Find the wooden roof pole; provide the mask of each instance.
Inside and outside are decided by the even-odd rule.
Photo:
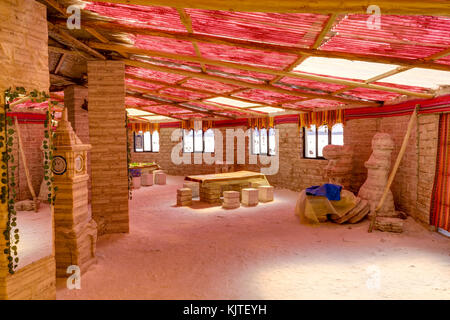
[[[175,54],[149,50],[114,44],[90,43],[91,46],[98,49],[115,50],[120,47],[122,51],[129,53],[137,53],[152,56],[156,56],[191,62],[201,63],[202,62],[211,65],[238,69],[263,73],[273,75],[278,75],[284,77],[291,77],[310,80],[314,81],[331,83],[349,86],[360,87],[397,93],[424,98],[432,98],[434,95],[415,92],[402,89],[354,81],[338,79],[301,72],[288,72],[269,68],[224,61],[201,58],[185,55]],[[124,60],[125,62],[130,61],[134,61],[139,62],[136,60]],[[327,95],[320,95],[323,97],[327,97]],[[126,49],[122,48],[124,47],[129,47]],[[193,74],[189,76],[195,77]]]
[[[235,119],[235,117],[232,117],[215,113],[214,111],[210,111],[198,110],[197,109],[182,105],[180,104],[187,103],[189,102],[185,101],[181,101],[183,102],[168,103],[164,105],[166,105],[175,107],[181,109],[183,109],[194,112],[194,113],[198,113],[220,117],[220,118]],[[132,95],[128,93],[127,96],[135,97],[139,97],[139,98],[144,100],[155,101],[151,99],[146,97],[141,94]],[[153,93],[151,94],[157,96],[162,96],[161,94]]]
[[[265,116],[266,114],[259,112],[257,112],[243,108],[228,106],[218,105],[218,104],[202,101],[201,99],[195,100],[191,100],[183,99],[186,101],[178,102],[176,103],[199,103],[219,108],[225,111],[236,111],[244,113],[255,116]],[[127,89],[136,92],[158,96],[164,98],[178,100],[181,98],[174,96],[166,94],[162,94],[156,91],[146,89],[139,87],[127,85]]]
[[[334,13],[330,14],[328,19],[326,23],[319,34],[311,48],[313,49],[317,49],[321,44],[323,40],[333,26],[336,19],[338,15],[337,13]],[[306,55],[301,55],[291,64],[286,68],[285,67],[284,71],[291,71],[297,66],[303,62],[308,56]],[[284,78],[282,76],[278,76],[268,83],[272,84],[278,81],[282,78]]]
[[[265,90],[294,96],[316,98],[332,100],[348,103],[367,106],[376,106],[380,104],[369,101],[348,99],[344,98],[336,97],[329,95],[317,94],[302,92],[292,91],[276,87],[263,84],[257,84],[223,77],[177,69],[155,65],[139,61],[122,59],[125,63],[127,65],[159,71],[168,73],[172,73],[187,76],[216,81],[229,84],[234,84],[243,87]]]
[[[232,0],[199,0],[195,1],[183,0],[85,0],[89,2],[97,1],[104,2],[153,6],[165,6],[189,8],[213,10],[256,12],[295,13],[314,13],[327,14],[335,12],[350,13],[366,13],[367,7],[373,2],[366,0],[353,0],[337,1],[331,0],[311,1],[285,0],[246,1]],[[450,8],[445,1],[435,0],[430,0],[426,2],[419,0],[398,0],[394,2],[389,0],[377,0],[376,4],[380,7],[383,14],[405,14],[428,15],[450,15]]]
[[[413,65],[416,67],[441,70],[449,70],[448,65],[441,64],[418,60],[414,60],[387,56],[382,56],[366,54],[357,54],[344,52],[323,50],[307,48],[301,48],[278,44],[273,44],[233,38],[228,38],[219,36],[198,34],[189,34],[178,32],[170,31],[152,30],[132,27],[104,22],[94,21],[84,21],[84,25],[92,26],[98,29],[103,29],[112,31],[146,35],[187,41],[196,40],[200,42],[225,45],[252,49],[270,52],[286,53],[296,55],[315,56],[329,58],[334,58],[391,64],[408,66]],[[65,26],[65,21],[57,21],[56,24]]]
[[[382,207],[387,196],[394,179],[399,166],[405,152],[412,129],[412,127],[416,120],[419,107],[417,104],[410,118],[405,136],[404,137],[400,150],[393,168],[390,174],[386,185],[383,192],[382,196],[379,201],[373,212],[368,232],[371,233],[375,224],[377,213]]]

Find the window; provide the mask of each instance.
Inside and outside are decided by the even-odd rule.
[[[255,127],[252,131],[252,154],[259,154],[260,152],[260,139],[259,130],[256,128]]]
[[[343,145],[343,124],[335,124],[330,132],[329,127],[325,125],[318,128],[314,125],[309,128],[304,128],[304,158],[320,159],[324,157],[322,152],[324,147],[329,144]]]
[[[193,152],[194,146],[194,132],[191,128],[191,130],[183,130],[183,152],[185,153],[189,153]]]
[[[152,135],[152,151],[155,152],[159,152],[160,147],[159,142],[159,133],[158,131],[154,131]]]
[[[260,131],[260,154],[267,155],[268,153],[268,142],[267,129],[263,128]]]
[[[140,131],[138,133],[134,132],[134,152],[159,152],[159,135],[157,131],[156,131],[152,134],[148,131],[144,132]]]
[[[210,153],[214,152],[215,148],[215,144],[214,131],[213,129],[208,129],[204,134],[204,152],[206,153]]]
[[[276,132],[274,128],[270,128],[269,130],[268,137],[268,145],[269,147],[268,154],[272,156],[276,154],[276,141],[275,132]]]
[[[201,130],[196,130],[194,133],[194,152],[203,152],[203,131]]]
[[[276,155],[276,144],[275,129],[271,127],[268,131],[266,128],[259,129],[255,128],[252,131],[252,154],[271,155]]]
[[[191,129],[191,131],[183,130],[183,153],[201,152],[210,153],[214,152],[215,148],[214,133],[213,129],[208,129],[204,134],[201,129],[195,131]]]

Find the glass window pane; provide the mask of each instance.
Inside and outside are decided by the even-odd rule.
[[[340,123],[333,125],[331,136],[331,143],[334,145],[344,145],[344,142],[343,125]]]
[[[188,153],[193,152],[194,143],[193,139],[194,137],[193,130],[188,130],[190,131],[184,130],[183,131],[183,152]]]
[[[305,128],[305,157],[310,158],[315,158],[316,156],[316,126],[312,124],[310,128]]]
[[[276,132],[274,128],[270,128],[269,130],[268,145],[268,154],[271,155],[275,155],[276,153],[276,138],[275,134]]]
[[[201,130],[197,130],[195,131],[194,140],[194,152],[203,152],[203,131]]]
[[[159,152],[159,147],[160,149],[159,142],[159,135],[158,131],[154,131],[152,135],[152,151],[155,152]]]
[[[323,147],[329,144],[328,128],[326,125],[324,126],[319,127],[318,132],[318,157],[323,157]]]
[[[260,141],[259,130],[256,128],[252,130],[252,153],[255,154],[259,154],[260,152]]]
[[[260,154],[267,154],[268,152],[268,144],[267,129],[263,128],[260,131]]]
[[[144,151],[151,151],[151,133],[149,131],[145,131],[147,132],[144,132]]]
[[[143,152],[144,150],[144,143],[143,139],[144,139],[142,132],[140,131],[139,133],[135,133],[134,136],[134,140],[135,152]]]
[[[210,153],[214,152],[215,148],[214,132],[213,129],[208,129],[204,134],[204,143],[205,147],[204,148],[204,152]]]

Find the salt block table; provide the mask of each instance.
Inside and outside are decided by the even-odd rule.
[[[216,174],[198,175],[187,176],[184,181],[189,181],[198,182],[200,185],[200,201],[206,202],[212,204],[221,205],[221,197],[224,191],[237,191],[241,192],[242,189],[250,187],[253,183],[257,183],[260,185],[270,185],[265,175],[259,172],[245,171],[238,171],[236,172],[220,173]]]
[[[142,173],[146,172],[147,173],[151,173],[156,170],[158,170],[161,168],[155,163],[130,163],[129,168],[132,169],[141,169],[141,170]]]

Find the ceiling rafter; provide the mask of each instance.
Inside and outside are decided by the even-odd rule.
[[[355,81],[338,79],[301,72],[290,72],[263,67],[224,61],[201,58],[194,56],[175,54],[151,50],[137,48],[129,46],[114,44],[105,44],[94,42],[89,42],[90,46],[98,49],[113,50],[119,49],[125,52],[130,53],[152,56],[155,56],[190,62],[204,62],[205,64],[231,68],[268,74],[277,76],[298,78],[321,82],[324,82],[349,86],[366,88],[391,92],[424,98],[432,98],[434,95],[415,92],[397,88],[365,83]],[[331,97],[331,95],[324,95],[324,100],[327,97]]]
[[[310,47],[313,49],[317,49],[321,44],[323,40],[328,33],[330,31],[334,24],[338,15],[337,13],[333,13],[331,14],[330,14],[328,19],[323,27],[321,31],[315,40],[314,44]],[[297,66],[303,62],[309,56],[305,55],[300,55],[294,62],[283,70],[288,72],[291,71]],[[270,81],[270,85],[277,82],[283,78],[282,76],[277,76],[277,77]]]
[[[260,117],[266,115],[262,113],[250,110],[246,110],[246,108],[242,108],[230,106],[227,106],[206,101],[203,99],[186,99],[175,96],[168,94],[161,93],[157,91],[147,89],[130,85],[126,85],[127,89],[137,92],[153,95],[159,96],[163,98],[178,100],[185,100],[179,103],[199,103],[219,108],[225,111],[235,111],[250,115],[256,116]],[[204,99],[209,99],[208,97]],[[263,107],[265,106],[260,106]]]
[[[366,13],[368,6],[372,4],[372,1],[366,0],[355,0],[337,1],[333,0],[311,1],[306,1],[299,3],[299,0],[290,0],[242,1],[212,0],[191,1],[187,0],[84,0],[91,2],[95,1],[126,4],[131,4],[153,6],[165,6],[212,10],[255,12],[299,13],[316,13],[327,14],[335,12],[350,13]],[[445,1],[430,0],[425,2],[420,0],[398,0],[394,2],[389,0],[377,0],[376,4],[380,7],[383,14],[449,15],[450,15],[450,8]]]
[[[270,91],[293,96],[317,98],[333,100],[341,102],[369,106],[376,106],[380,105],[379,103],[367,101],[368,100],[354,100],[346,98],[337,97],[329,95],[308,93],[288,90],[277,87],[264,84],[258,84],[246,82],[238,80],[221,77],[207,74],[199,73],[178,69],[154,65],[152,64],[134,60],[122,59],[126,65],[154,70],[168,73],[172,73],[187,76],[216,81],[228,84],[234,84],[243,87]]]
[[[392,64],[403,66],[408,66],[413,65],[416,67],[448,71],[449,69],[448,65],[418,60],[413,60],[409,59],[378,55],[362,54],[356,54],[337,51],[329,51],[317,49],[295,47],[277,44],[272,44],[234,38],[229,38],[218,36],[199,34],[188,34],[180,32],[138,28],[106,22],[87,20],[83,25],[91,26],[96,28],[105,29],[112,31],[128,33],[139,35],[147,35],[187,41],[195,40],[201,42],[239,47],[264,51],[282,53],[286,53],[296,55],[315,56],[319,57],[345,59],[379,63]],[[65,22],[56,20],[55,24],[60,24],[65,27]]]
[[[177,102],[173,101],[164,105],[173,106],[180,109],[184,109],[196,113],[205,114],[211,116],[216,116],[221,118],[230,119],[234,119],[237,117],[225,115],[215,112],[211,110],[202,109],[192,106],[193,107],[184,105],[190,102],[189,101],[185,101]],[[146,93],[141,93],[137,91],[132,90],[135,94],[127,93],[127,96],[130,96],[137,97],[144,100],[155,101],[149,97],[146,96]],[[147,93],[148,95],[159,96],[165,98],[167,98],[167,95],[160,94],[156,92],[150,92],[152,93]]]

